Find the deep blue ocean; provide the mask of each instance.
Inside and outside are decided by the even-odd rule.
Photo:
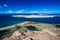
[[[56,15],[56,17],[48,18],[30,18],[18,17],[13,17],[11,16],[15,14],[0,14],[0,28],[3,28],[9,26],[14,25],[18,23],[21,23],[26,21],[30,21],[42,23],[55,24],[60,24],[60,16],[57,14],[50,14],[52,15]],[[28,14],[23,14],[26,15]],[[21,13],[20,15],[22,15]],[[30,15],[29,13],[28,15]]]

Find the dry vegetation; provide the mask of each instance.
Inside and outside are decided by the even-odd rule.
[[[40,23],[30,22],[26,22],[24,25],[20,26],[21,25],[16,25],[16,27],[12,28],[10,28],[8,32],[10,32],[8,34],[10,35],[5,36],[4,34],[5,37],[0,40],[60,40],[60,28],[58,28],[54,25],[50,24]]]

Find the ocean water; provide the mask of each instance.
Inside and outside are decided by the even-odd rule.
[[[0,15],[0,28],[11,26],[12,25],[16,25],[14,24],[25,22],[24,18],[22,21],[21,18],[16,18],[10,17],[13,15],[9,15],[7,14],[5,15]]]
[[[56,17],[48,18],[30,18],[18,17],[20,18],[16,17],[13,17],[11,16],[15,14],[0,14],[0,28],[8,27],[9,26],[14,25],[18,23],[21,23],[26,21],[30,21],[42,23],[55,24],[60,24],[60,19],[59,15],[56,15]],[[23,14],[26,15],[28,14]],[[21,15],[21,14],[20,13],[20,15]],[[29,13],[29,15],[30,15],[30,14]]]

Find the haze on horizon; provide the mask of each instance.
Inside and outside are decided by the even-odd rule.
[[[16,13],[14,14],[19,13],[51,13],[56,14],[56,13],[60,14],[60,0],[0,0],[0,14],[3,13],[1,14],[12,13]]]

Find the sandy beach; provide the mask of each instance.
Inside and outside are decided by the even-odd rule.
[[[9,27],[0,28],[0,30],[3,30],[9,28],[15,27],[17,25],[21,25],[21,26],[30,21],[26,21],[26,22],[19,23],[14,25],[8,26]]]
[[[1,30],[3,30],[9,28],[15,27],[16,25],[19,26],[23,26],[23,25],[28,23],[29,22],[31,21],[27,21],[25,22],[20,23],[13,25],[7,27],[1,28],[0,29]],[[40,24],[47,24],[45,23],[37,23]],[[60,24],[51,24],[54,25],[60,25]]]
[[[25,22],[24,22],[13,25],[2,28],[0,28],[0,30],[2,30],[14,27],[17,25],[18,26],[22,26],[27,23],[31,21],[27,21]]]

